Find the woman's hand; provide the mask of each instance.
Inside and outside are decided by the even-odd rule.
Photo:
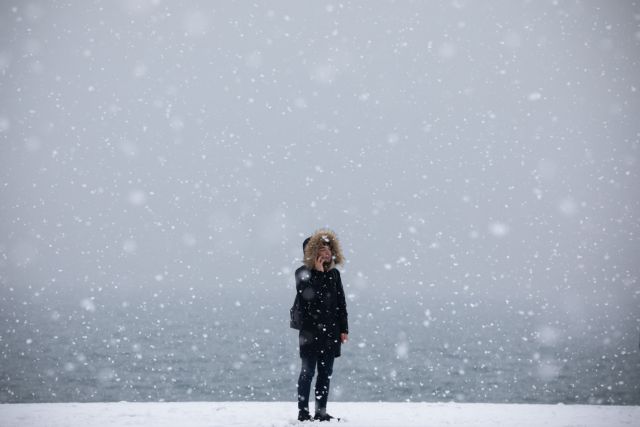
[[[324,258],[322,255],[318,255],[315,261],[314,269],[319,271],[324,272]]]
[[[344,343],[348,341],[348,334],[346,333],[341,333],[340,335],[341,343]]]

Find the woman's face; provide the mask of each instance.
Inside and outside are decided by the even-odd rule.
[[[329,245],[328,244],[324,244],[319,250],[318,252],[318,256],[322,257],[323,262],[327,262],[331,261],[332,257],[332,253]]]

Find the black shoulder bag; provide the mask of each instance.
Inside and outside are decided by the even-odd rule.
[[[290,310],[290,327],[297,330],[300,330],[302,326],[302,317],[303,315],[302,310],[301,297],[301,293],[296,290],[296,296],[293,304]]]

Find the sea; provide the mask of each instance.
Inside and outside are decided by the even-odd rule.
[[[72,296],[59,301],[34,293],[28,298],[7,296],[6,291],[0,306],[0,402],[197,401],[295,401],[300,364],[297,331],[288,327],[290,298],[264,298],[263,294],[221,298],[221,294],[202,295],[150,293],[143,296],[113,295]],[[539,403],[640,405],[640,357],[638,351],[637,319],[633,316],[610,316],[610,312],[601,312],[598,317],[582,314],[579,322],[538,305],[506,301],[460,300],[428,301],[405,298],[368,298],[349,295],[349,341],[342,346],[342,355],[335,360],[329,401],[366,401]]]

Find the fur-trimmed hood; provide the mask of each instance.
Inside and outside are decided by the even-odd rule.
[[[344,258],[337,235],[332,230],[326,229],[319,229],[311,237],[304,251],[304,263],[307,268],[312,269],[314,268],[316,258],[319,250],[322,246],[324,242],[328,242],[333,256],[330,268],[334,268],[336,265],[340,265],[344,263]]]

